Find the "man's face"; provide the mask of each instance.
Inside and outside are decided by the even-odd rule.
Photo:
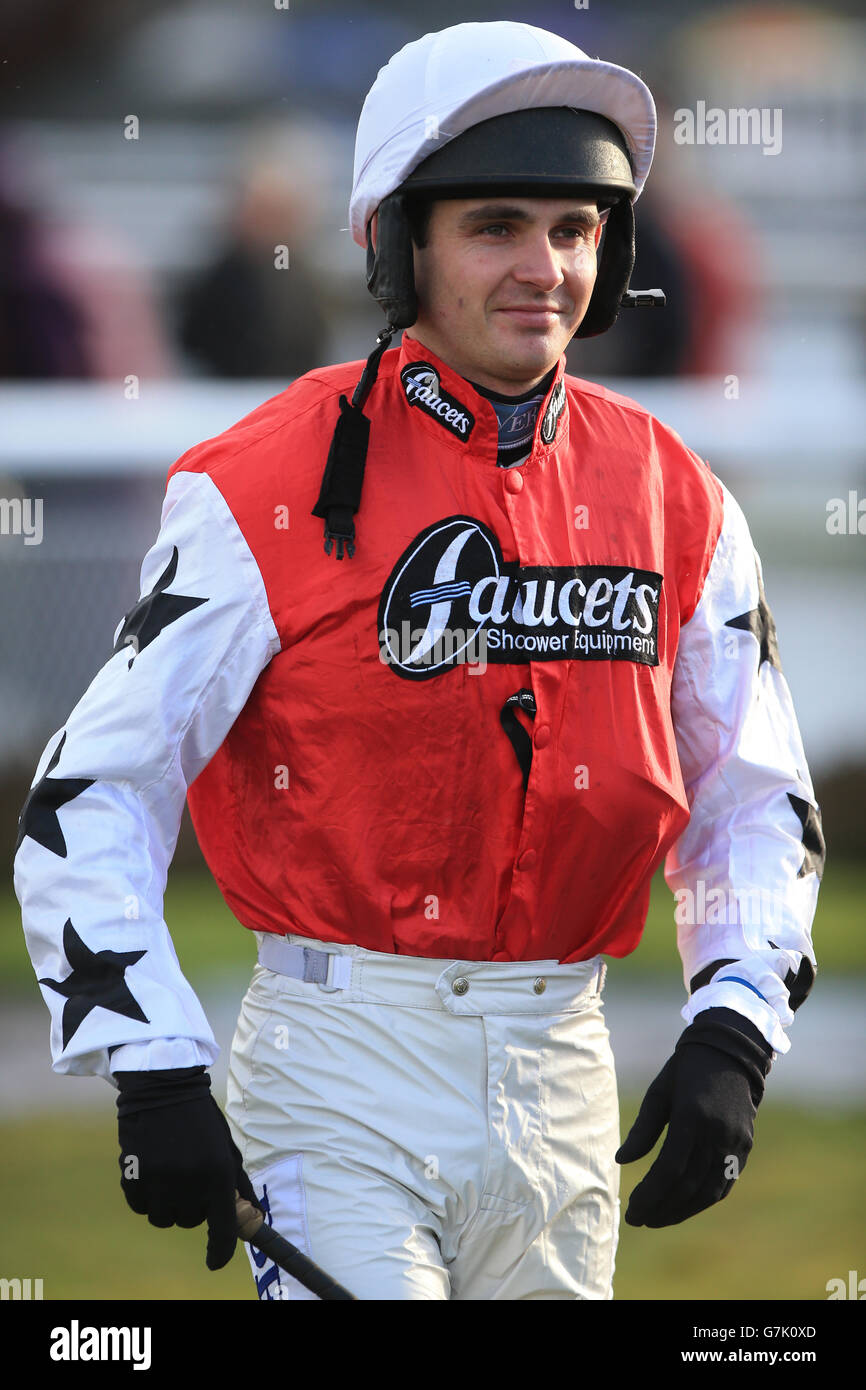
[[[508,196],[436,201],[432,207],[426,249],[413,248],[420,315],[408,334],[419,339],[459,374],[491,389],[517,395],[532,388],[558,360],[584,317],[595,284],[601,227],[594,200],[521,198]]]

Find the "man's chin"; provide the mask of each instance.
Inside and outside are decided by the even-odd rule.
[[[560,359],[568,343],[563,342],[559,334],[551,338],[540,336],[530,343],[523,341],[515,344],[501,345],[501,351],[497,354],[503,374],[511,376],[516,380],[526,380],[543,377]]]
[[[491,352],[517,360],[531,366],[547,360],[552,361],[558,360],[567,347],[570,337],[564,333],[562,325],[558,322],[554,325],[534,325],[520,322],[512,323],[510,315],[503,318],[503,326],[488,339]]]

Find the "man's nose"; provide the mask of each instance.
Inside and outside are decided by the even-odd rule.
[[[514,278],[525,283],[531,283],[546,291],[550,291],[562,283],[564,279],[558,252],[551,244],[547,235],[527,238],[523,241],[513,267]]]

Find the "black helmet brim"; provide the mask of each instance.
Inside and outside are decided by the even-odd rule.
[[[633,171],[625,139],[615,123],[596,113],[563,106],[512,111],[481,122],[452,139],[447,139],[404,180],[400,189],[410,195],[442,197],[466,197],[504,192],[538,197],[601,192],[616,200],[624,196],[635,198]]]

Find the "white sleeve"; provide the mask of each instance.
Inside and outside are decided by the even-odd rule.
[[[158,537],[141,565],[141,597],[115,630],[115,650],[45,749],[19,820],[13,875],[28,949],[50,1014],[53,1069],[62,1074],[100,1074],[116,1084],[110,1072],[213,1064],[219,1051],[199,1000],[183,975],[163,916],[164,885],[175,849],[187,788],[216,752],[246,702],[257,678],[280,647],[259,567],[225,500],[207,473],[178,472],[167,485]]]
[[[681,631],[673,678],[672,707],[680,764],[691,813],[689,823],[665,860],[665,880],[675,895],[678,944],[690,998],[681,1015],[689,1023],[701,1010],[718,1005],[734,1009],[753,1021],[778,1054],[791,1047],[785,1031],[813,981],[816,963],[810,934],[825,854],[821,822],[789,689],[780,667],[774,623],[764,595],[761,565],[744,516],[732,494],[722,485],[724,512],[721,531],[697,609]]]

